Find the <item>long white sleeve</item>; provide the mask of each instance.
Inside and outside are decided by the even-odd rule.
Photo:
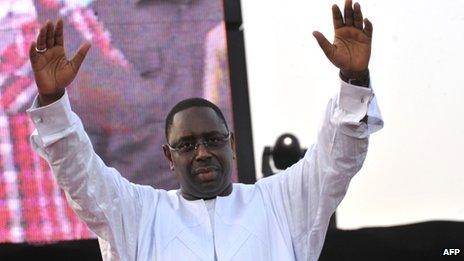
[[[308,149],[303,159],[287,169],[275,175],[258,181],[257,185],[261,188],[263,195],[272,205],[282,227],[289,232],[297,260],[317,260],[322,249],[330,217],[346,193],[350,180],[360,169],[366,156],[368,145],[368,135],[382,128],[383,122],[376,101],[371,88],[359,87],[342,82],[339,96],[332,98],[328,104],[325,117],[318,135],[317,142],[312,147]],[[368,114],[368,124],[360,121]]]
[[[78,116],[72,112],[67,93],[61,99],[52,104],[39,108],[36,100],[28,113],[36,127],[31,137],[31,143],[35,151],[48,161],[60,187],[65,191],[68,201],[79,216],[98,236],[104,260],[109,260],[109,256],[116,257],[121,260],[135,260],[137,248],[137,239],[139,231],[138,223],[142,210],[142,201],[150,197],[152,207],[156,207],[157,192],[150,187],[136,185],[129,182],[119,174],[117,170],[106,166],[95,152]]]

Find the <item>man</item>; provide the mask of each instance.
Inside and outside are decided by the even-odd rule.
[[[47,159],[60,185],[65,191],[72,207],[98,236],[103,258],[111,260],[317,260],[322,248],[329,218],[344,195],[351,177],[360,169],[367,152],[368,135],[383,125],[369,82],[368,65],[371,47],[372,25],[367,19],[363,20],[359,4],[352,5],[351,0],[346,0],[343,18],[336,4],[332,8],[336,39],[332,45],[319,31],[313,34],[330,61],[339,68],[342,81],[340,95],[329,102],[325,119],[316,144],[309,149],[302,160],[279,174],[260,180],[254,185],[232,184],[230,180],[230,168],[235,154],[234,137],[218,107],[204,100],[196,98],[183,101],[174,106],[166,119],[165,133],[167,141],[163,150],[171,168],[181,186],[180,190],[166,191],[130,183],[114,169],[106,166],[94,151],[79,119],[71,110],[65,87],[73,80],[90,47],[88,43],[83,44],[71,61],[66,59],[63,44],[63,23],[59,20],[55,27],[50,21],[41,29],[37,41],[30,47],[30,56],[39,94],[28,114],[37,126],[31,138],[35,150]]]

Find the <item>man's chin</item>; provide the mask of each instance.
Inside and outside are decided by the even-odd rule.
[[[217,180],[211,180],[213,181],[204,182],[200,184],[197,188],[198,191],[197,198],[208,199],[214,198],[218,196],[224,196],[229,194],[231,193],[225,193],[230,190],[231,184],[226,186],[225,187],[223,183],[217,183],[221,181]]]

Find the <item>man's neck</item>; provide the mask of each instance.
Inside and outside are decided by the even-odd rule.
[[[214,199],[219,196],[221,197],[225,197],[230,195],[232,192],[233,188],[233,184],[231,182],[224,190],[217,194],[211,195],[204,195],[196,196],[192,194],[182,191],[182,187],[181,190],[181,195],[182,195],[184,199],[191,201],[202,199],[205,200],[209,200]]]

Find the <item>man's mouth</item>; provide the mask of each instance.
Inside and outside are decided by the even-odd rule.
[[[216,179],[217,173],[218,168],[216,167],[211,166],[209,167],[200,167],[195,169],[194,172],[195,177],[199,179],[200,181],[205,182],[211,181],[215,179]]]

